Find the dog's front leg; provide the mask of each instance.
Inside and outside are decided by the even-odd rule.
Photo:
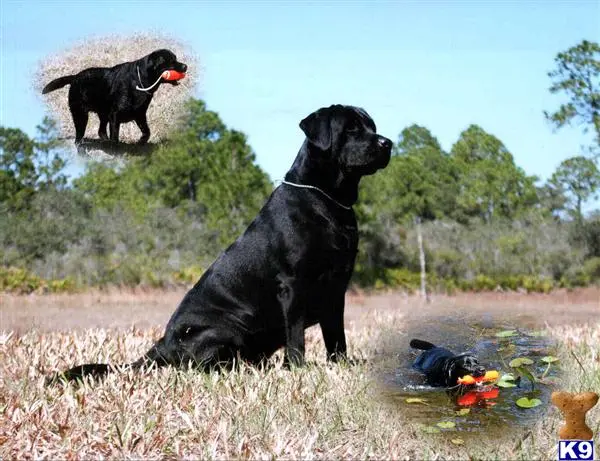
[[[330,307],[332,308],[321,314],[320,324],[324,342],[326,347],[328,360],[335,362],[347,359],[347,347],[344,326],[344,318],[345,296],[343,294],[333,299]]]
[[[118,118],[116,114],[111,114],[109,121],[110,140],[115,143],[119,143],[119,138],[120,124],[118,120]]]
[[[144,112],[135,119],[135,121],[142,134],[141,138],[138,141],[138,145],[142,145],[146,144],[150,137],[150,129],[148,125],[147,120],[146,113]]]
[[[286,340],[284,362],[285,366],[303,366],[305,353],[305,339],[304,335],[305,321],[305,306],[301,299],[301,293],[295,287],[292,279],[280,277],[279,282],[278,300],[282,309],[283,314]]]

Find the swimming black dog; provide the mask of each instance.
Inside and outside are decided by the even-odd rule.
[[[458,379],[468,375],[479,377],[485,375],[486,371],[484,367],[479,364],[477,357],[471,354],[466,353],[457,355],[449,350],[419,339],[412,339],[409,347],[424,351],[416,359],[413,364],[413,368],[425,374],[428,384],[434,386],[455,387],[458,383]]]
[[[165,70],[173,70],[183,73],[187,71],[187,65],[178,61],[176,55],[166,48],[152,52],[139,60],[123,63],[110,68],[87,68],[75,75],[63,76],[52,81],[43,88],[42,95],[70,84],[68,98],[69,106],[76,131],[75,144],[79,145],[83,139],[88,121],[89,111],[98,114],[100,122],[98,133],[101,140],[107,140],[107,124],[110,128],[110,140],[118,144],[120,124],[135,121],[142,133],[139,144],[145,144],[150,136],[150,129],[147,122],[146,113],[154,93],[165,80],[160,77]],[[177,81],[167,81],[175,86]]]
[[[166,326],[165,334],[143,357],[129,366],[135,369],[147,364],[182,366],[190,363],[202,369],[233,362],[237,358],[253,364],[261,363],[280,348],[285,347],[285,364],[301,366],[304,362],[305,350],[304,329],[320,323],[328,359],[335,362],[346,359],[347,348],[344,327],[345,293],[352,273],[358,246],[357,222],[352,205],[357,201],[359,180],[386,166],[390,161],[392,141],[377,134],[375,123],[363,109],[350,106],[334,105],[309,114],[300,124],[306,138],[291,168],[243,235],[221,254],[184,298]],[[69,380],[87,375],[102,376],[111,370],[107,364],[87,364],[75,367],[59,375]]]

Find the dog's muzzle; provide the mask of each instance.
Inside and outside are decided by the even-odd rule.
[[[487,370],[483,367],[478,367],[473,371],[472,375],[477,378],[477,377],[481,377],[485,375],[486,371]]]
[[[379,150],[381,154],[380,159],[380,163],[379,168],[385,168],[388,164],[391,158],[391,149],[393,144],[391,140],[387,138],[379,135],[376,143]]]
[[[392,141],[389,139],[382,136],[379,136],[377,143],[378,147],[382,149],[383,150],[391,150],[392,145]]]

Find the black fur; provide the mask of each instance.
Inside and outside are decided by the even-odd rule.
[[[177,61],[176,55],[168,50],[162,48],[136,61],[123,63],[110,68],[88,68],[74,75],[60,77],[47,84],[41,92],[45,94],[70,84],[68,101],[76,132],[75,143],[80,144],[85,134],[89,111],[98,114],[100,122],[98,134],[101,140],[108,139],[107,124],[110,128],[110,140],[118,144],[120,124],[135,121],[142,133],[139,143],[144,145],[150,137],[150,130],[147,122],[146,113],[155,92],[165,80],[163,80],[149,91],[139,91],[136,87],[146,88],[153,84],[165,70],[174,70],[186,73],[187,65]],[[170,84],[177,84],[177,81],[169,81]]]
[[[328,359],[334,361],[346,358],[346,341],[344,327],[345,292],[352,273],[358,244],[357,222],[351,206],[356,202],[360,178],[386,166],[390,160],[392,141],[376,133],[375,124],[364,110],[349,106],[334,105],[317,111],[300,122],[300,126],[306,135],[306,139],[285,179],[291,183],[319,187],[321,191],[284,184],[276,188],[258,215],[243,234],[214,262],[184,298],[168,323],[164,336],[142,358],[128,366],[136,368],[149,364],[181,366],[190,363],[205,369],[222,364],[230,364],[237,358],[255,364],[262,362],[280,348],[285,346],[285,360],[287,365],[303,365],[305,352],[304,329],[320,323]],[[108,366],[89,364],[73,368],[62,375],[67,379],[76,379],[86,375],[101,376],[112,370]]]
[[[416,358],[412,367],[424,374],[428,383],[433,386],[437,386],[452,387],[457,386],[459,378],[469,375],[476,377],[483,376],[486,371],[484,367],[480,365],[476,356],[467,353],[458,355],[445,348],[438,347],[429,342],[417,339],[412,339],[410,343],[411,348],[425,351]]]

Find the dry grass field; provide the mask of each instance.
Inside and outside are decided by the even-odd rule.
[[[470,433],[445,430],[431,435],[384,396],[379,374],[394,364],[394,353],[405,347],[412,332],[444,330],[445,318],[490,326],[509,324],[524,328],[545,330],[556,341],[563,372],[559,388],[573,391],[600,390],[600,290],[593,289],[538,295],[492,293],[434,297],[429,305],[414,297],[393,294],[349,295],[346,326],[351,355],[366,359],[361,365],[329,365],[324,362],[324,347],[317,327],[307,330],[308,367],[291,371],[282,370],[280,354],[267,370],[244,367],[228,373],[201,374],[194,371],[157,370],[110,375],[104,382],[73,386],[43,387],[44,374],[82,362],[98,361],[119,364],[139,357],[158,336],[184,292],[91,292],[73,295],[3,296],[1,300],[0,335],[0,459],[58,458],[193,459],[271,458],[294,459],[556,459],[556,435],[562,419],[556,409],[548,407],[547,416],[530,427],[508,427],[500,433]],[[588,414],[588,422],[597,434],[600,429],[600,407]]]

